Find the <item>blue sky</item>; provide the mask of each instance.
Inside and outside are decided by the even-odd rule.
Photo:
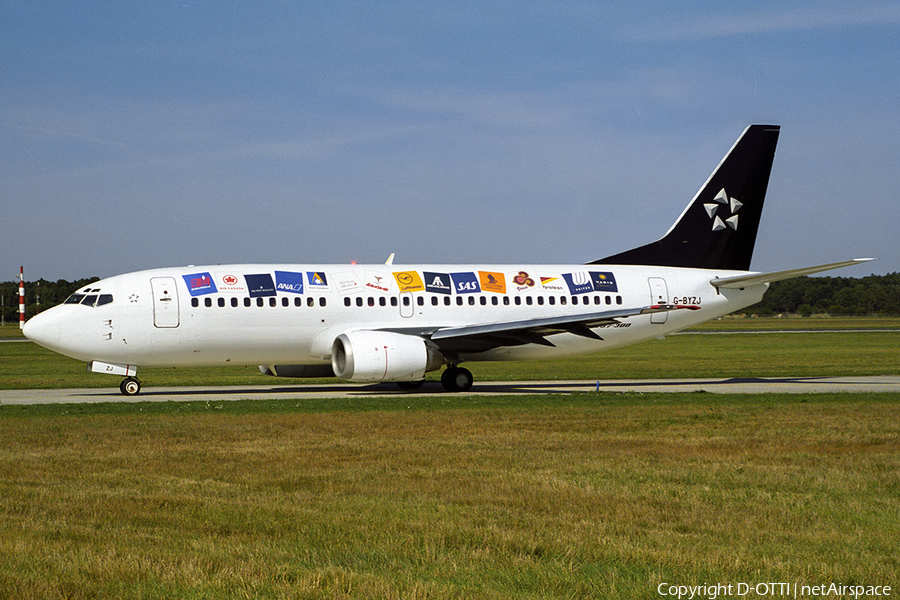
[[[601,2],[216,2],[185,0],[138,3],[0,1],[0,189],[3,280],[12,280],[22,264],[28,279],[78,279],[162,266],[240,262],[382,262],[394,251],[397,262],[581,263],[655,240],[666,231],[745,127],[752,123],[781,124],[782,130],[752,268],[769,271],[874,255],[879,261],[833,273],[848,276],[900,271],[900,168],[900,2],[757,2],[743,5],[715,2],[635,2],[612,8]]]

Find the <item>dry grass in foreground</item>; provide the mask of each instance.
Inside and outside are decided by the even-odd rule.
[[[73,415],[0,410],[0,598],[653,598],[660,582],[691,584],[750,581],[831,582],[896,585],[900,564],[895,548],[900,535],[900,399],[895,395],[733,396],[679,395],[602,395],[486,400],[436,397],[419,406],[352,412],[346,403],[308,413],[290,403],[165,406],[135,405],[114,409],[86,408]]]

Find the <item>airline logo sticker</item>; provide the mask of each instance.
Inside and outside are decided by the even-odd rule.
[[[218,292],[223,293],[246,293],[247,289],[242,276],[239,272],[216,272],[215,276],[217,284]]]
[[[562,274],[568,286],[570,293],[574,295],[579,294],[589,293],[594,291],[593,283],[589,274],[590,273],[584,272]]]
[[[557,276],[553,277],[547,277],[541,276],[540,281],[542,289],[546,291],[550,291],[565,292],[567,288],[562,284],[564,283],[561,278]]]
[[[405,271],[403,272],[394,272],[393,275],[399,286],[400,292],[404,292],[423,291],[425,288],[423,281],[417,272],[413,271]]]
[[[182,276],[190,292],[191,296],[197,296],[217,293],[217,288],[212,278],[208,272],[204,272]]]
[[[326,275],[322,272],[307,272],[307,279],[310,290],[328,291],[329,287]]]
[[[365,289],[368,291],[375,291],[383,293],[390,293],[391,289],[391,281],[389,276],[385,273],[370,271],[366,271],[365,282]]]
[[[474,272],[465,272],[461,273],[451,273],[451,277],[453,282],[454,288],[457,294],[479,293],[481,290],[478,279]]]
[[[612,272],[590,272],[594,290],[600,292],[618,292],[616,281]]]
[[[526,271],[519,271],[516,275],[512,277],[512,282],[513,286],[517,292],[527,291],[535,286],[535,281]]]
[[[280,292],[299,294],[304,294],[304,281],[302,273],[296,272],[275,271],[276,290]]]
[[[452,290],[450,275],[445,273],[423,272],[426,292],[447,294],[451,294]]]
[[[502,294],[506,294],[506,285],[504,276],[502,273],[492,272],[487,272],[479,271],[478,273],[482,290],[489,292],[493,292]]]
[[[334,273],[330,276],[337,287],[340,294],[348,294],[350,293],[361,292],[363,288],[355,272],[344,272],[340,273]]]
[[[264,297],[276,295],[275,285],[271,275],[267,273],[265,274],[251,274],[245,275],[250,297]]]

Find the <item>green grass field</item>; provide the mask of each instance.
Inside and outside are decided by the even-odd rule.
[[[900,419],[900,394],[731,395],[607,393],[510,397],[450,395],[344,399],[27,406],[0,406],[0,598],[491,598],[658,598],[658,586],[784,582],[806,585],[889,585],[900,591]],[[898,324],[879,323],[893,332],[702,335],[675,336],[609,353],[559,361],[472,366],[477,379],[677,377],[854,374],[898,374]],[[0,343],[0,379],[5,387],[117,385],[118,379],[84,373],[83,365],[40,350],[31,343]],[[278,382],[250,368],[142,371],[146,385]],[[722,320],[706,327],[747,327]]]

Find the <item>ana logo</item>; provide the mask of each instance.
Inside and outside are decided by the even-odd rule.
[[[722,231],[729,227],[736,231],[738,227],[739,217],[737,213],[743,205],[739,200],[729,196],[723,187],[714,198],[715,203],[706,203],[703,205],[710,218],[713,220],[712,231]],[[719,209],[724,209],[720,216]]]

